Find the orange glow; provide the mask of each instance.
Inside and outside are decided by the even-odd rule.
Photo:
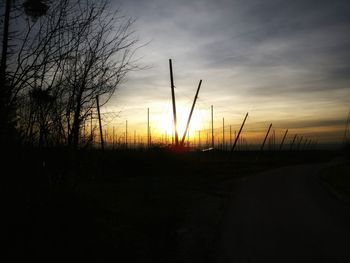
[[[169,135],[171,135],[173,131],[173,119],[172,112],[163,112],[159,117],[159,122],[157,126],[158,133],[166,133]],[[178,107],[177,110],[177,127],[178,131],[179,139],[181,139],[185,130],[187,121],[188,119],[189,111],[190,110],[183,107]],[[200,130],[201,128],[201,120],[200,115],[194,112],[192,116],[188,131],[189,131],[191,137],[194,134],[196,130]]]

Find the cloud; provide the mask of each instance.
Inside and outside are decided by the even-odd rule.
[[[330,119],[329,126],[336,125],[332,120],[339,120],[350,104],[350,24],[350,4],[345,0],[321,0],[317,1],[305,0],[286,1],[282,0],[253,0],[249,1],[237,0],[195,0],[191,1],[137,0],[129,0],[122,3],[122,9],[132,16],[138,18],[136,28],[140,38],[152,42],[138,52],[144,57],[142,62],[153,67],[148,70],[132,73],[117,95],[119,104],[129,109],[147,107],[154,101],[168,103],[170,97],[168,58],[173,58],[176,90],[179,101],[185,98],[192,98],[199,79],[203,79],[203,86],[200,94],[199,107],[207,108],[214,104],[218,112],[235,115],[240,121],[242,112],[252,110],[259,116],[270,116],[277,120],[288,119],[289,114],[298,116],[296,121],[303,122],[302,117],[309,116],[318,119],[320,115],[326,116]],[[310,122],[312,126],[318,124]]]

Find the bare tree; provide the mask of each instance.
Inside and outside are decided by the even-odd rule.
[[[133,48],[137,41],[133,36],[133,31],[130,30],[133,23],[132,19],[127,19],[121,20],[117,12],[110,14],[106,13],[106,3],[98,4],[91,2],[76,14],[76,22],[77,26],[73,28],[73,33],[76,37],[76,41],[72,41],[69,50],[69,59],[65,65],[64,78],[65,88],[66,110],[65,119],[68,141],[69,145],[75,147],[79,145],[80,128],[82,124],[91,113],[91,109],[95,107],[95,96],[104,97],[104,104],[111,96],[128,71],[133,67],[131,60],[134,51]]]
[[[107,1],[98,2],[94,1],[66,0],[59,0],[51,5],[49,9],[43,8],[44,16],[34,15],[31,20],[27,19],[22,23],[23,33],[16,43],[16,49],[7,66],[8,83],[11,88],[9,104],[14,104],[19,98],[22,103],[19,117],[20,129],[27,140],[37,139],[40,145],[46,142],[66,143],[73,147],[78,147],[81,127],[84,122],[91,114],[92,109],[96,106],[94,100],[96,96],[102,97],[106,103],[125,76],[134,66],[132,59],[137,41],[132,30],[133,20],[122,16],[118,9],[114,10],[108,5]],[[32,11],[25,9],[26,13]]]

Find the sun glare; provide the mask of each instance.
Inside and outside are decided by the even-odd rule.
[[[173,116],[172,111],[168,111],[161,114],[157,126],[158,133],[162,134],[166,134],[170,136],[173,132]],[[189,109],[185,109],[184,107],[178,107],[177,110],[177,126],[179,139],[181,139],[185,130],[189,114]],[[201,121],[200,114],[197,114],[199,113],[195,111],[193,112],[191,120],[188,131],[191,137],[192,136],[194,135],[195,131],[201,129]]]

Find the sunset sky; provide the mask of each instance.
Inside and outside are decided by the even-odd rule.
[[[170,133],[172,118],[170,83],[168,59],[172,58],[173,64],[180,129],[185,123],[199,80],[203,81],[192,122],[191,131],[210,129],[210,106],[214,105],[214,124],[217,132],[216,139],[221,136],[223,118],[228,133],[230,124],[233,130],[238,130],[246,112],[250,113],[243,133],[253,142],[260,140],[271,121],[279,139],[287,127],[291,136],[295,133],[324,142],[342,141],[350,102],[350,1],[262,0],[193,0],[170,1],[160,0],[129,0],[114,3],[120,6],[123,13],[137,19],[134,28],[141,44],[150,42],[135,54],[140,59],[139,63],[149,69],[131,72],[103,111],[120,113],[117,119],[107,118],[106,124],[116,127],[119,133],[124,132],[125,120],[128,120],[130,133],[136,130],[137,134],[146,134],[147,108],[150,108],[150,119],[153,134]]]

